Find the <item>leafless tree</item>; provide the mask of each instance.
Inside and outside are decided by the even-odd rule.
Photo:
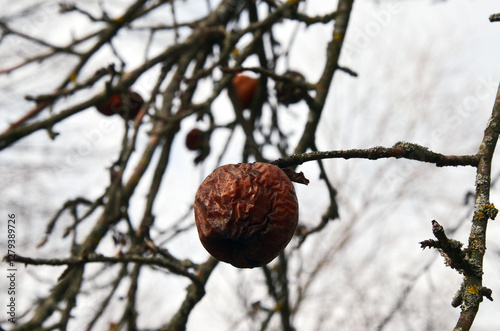
[[[353,13],[353,0],[342,0],[319,15],[307,13],[308,1],[194,0],[75,1],[76,2],[34,1],[1,6],[0,72],[5,124],[0,135],[6,197],[0,207],[18,221],[16,244],[4,258],[7,267],[12,261],[25,281],[19,285],[15,321],[4,316],[1,324],[12,330],[181,330],[189,329],[286,330],[330,330],[332,324],[343,330],[400,328],[435,330],[451,328],[447,321],[456,317],[442,307],[461,307],[455,330],[470,330],[484,298],[494,300],[485,264],[486,258],[498,259],[498,245],[490,258],[486,252],[487,224],[498,214],[489,197],[498,177],[492,171],[492,160],[500,126],[500,94],[482,93],[483,101],[494,103],[489,122],[472,113],[455,99],[461,94],[478,92],[467,80],[445,91],[434,77],[444,77],[456,69],[434,65],[429,50],[406,52],[416,59],[414,68],[405,71],[396,59],[363,92],[352,88],[343,96],[332,83],[356,84],[359,66],[342,61],[341,53],[353,57],[364,45],[348,34]],[[259,269],[238,270],[211,257],[199,246],[193,219],[193,194],[205,175],[223,163],[264,161],[287,169],[295,181],[301,210],[299,225],[290,246],[273,262]],[[292,79],[284,73],[295,69],[293,55],[304,53],[298,31],[319,28],[328,33],[327,42],[316,47],[324,52],[324,62],[314,64],[315,73],[303,71],[305,81]],[[133,105],[127,104],[123,116],[102,117],[95,109],[117,94],[124,98],[133,89],[145,100],[137,116],[130,116]],[[231,81],[242,70],[259,81],[249,109],[243,106]],[[446,140],[451,153],[437,153],[434,148],[456,130],[474,137],[468,152],[455,156],[454,137]],[[291,105],[276,95],[275,85],[291,83],[300,95],[300,103]],[[184,148],[185,137],[192,128],[199,128],[203,135],[195,153]],[[433,265],[438,256],[413,249],[435,248],[454,271]],[[397,125],[405,135],[386,146],[387,132]],[[467,179],[475,169],[475,180],[459,185],[452,176],[459,171]],[[354,108],[345,107],[356,92],[362,95]],[[419,131],[427,132],[428,141],[413,142]],[[417,228],[433,234],[433,238],[417,237]],[[413,301],[408,299],[414,288],[432,287],[415,293]],[[459,234],[469,237],[467,243],[452,239]],[[423,213],[398,219],[410,210]],[[371,126],[356,126],[360,118]],[[380,81],[397,81],[381,88]],[[415,92],[410,106],[408,90]],[[453,289],[449,277],[460,284]],[[429,269],[445,271],[434,276]],[[307,187],[300,172],[311,182]],[[422,277],[437,278],[423,283]],[[499,15],[490,16],[493,25]]]

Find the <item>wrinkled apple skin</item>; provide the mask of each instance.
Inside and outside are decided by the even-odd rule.
[[[278,166],[257,162],[253,163],[228,164],[216,169],[206,178],[197,191],[194,206],[196,224],[201,242],[210,254],[219,260],[229,263],[238,268],[252,268],[262,266],[268,263],[281,253],[290,241],[293,235],[298,222],[298,202],[293,184],[287,176]]]

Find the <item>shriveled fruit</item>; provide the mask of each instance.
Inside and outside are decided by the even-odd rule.
[[[259,162],[253,163],[228,164],[215,169],[204,181],[198,189],[194,204],[195,220],[201,242],[210,254],[216,258],[240,268],[252,268],[262,266],[270,262],[282,252],[291,239],[298,222],[298,203],[293,185],[285,173],[277,166]]]
[[[286,106],[297,103],[303,99],[307,91],[303,85],[300,84],[305,83],[305,77],[300,73],[296,71],[288,71],[282,76],[292,78],[292,81],[277,81],[275,85],[275,89],[277,94],[278,101]]]
[[[246,75],[239,73],[233,78],[232,82],[236,92],[237,97],[242,109],[246,109],[250,107],[256,92],[258,84],[258,79],[250,77]]]
[[[97,110],[102,114],[106,116],[111,116],[115,114],[120,110],[122,109],[122,103],[120,94],[112,94],[109,99],[102,103],[96,106]]]
[[[124,118],[134,119],[137,116],[141,109],[144,103],[144,101],[140,94],[136,92],[132,91],[127,91],[129,92],[125,95],[123,111],[119,112],[119,115]],[[127,116],[127,111],[129,112]]]
[[[200,129],[194,128],[186,135],[185,146],[190,150],[199,150],[203,145],[203,133]]]
[[[101,113],[106,116],[111,116],[115,114],[119,114],[122,118],[128,118],[132,119],[136,117],[144,103],[144,101],[140,94],[130,90],[128,90],[122,94],[117,93],[112,95],[104,102],[96,106],[97,110]]]

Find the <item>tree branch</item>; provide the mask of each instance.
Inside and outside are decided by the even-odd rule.
[[[479,161],[477,166],[476,185],[476,196],[474,214],[469,239],[469,243],[467,251],[468,256],[472,263],[480,268],[481,272],[481,276],[473,275],[465,275],[461,293],[463,301],[461,307],[461,313],[454,331],[468,331],[471,327],[479,308],[479,305],[482,300],[483,296],[481,292],[482,287],[482,281],[483,261],[486,248],[486,231],[489,218],[496,215],[488,211],[490,205],[491,171],[492,158],[498,139],[500,132],[500,86],[499,86],[495,102],[490,120],[484,134],[483,140],[480,146],[477,154]]]
[[[323,109],[333,78],[334,73],[339,67],[338,62],[346,33],[354,0],[339,0],[335,17],[335,23],[331,40],[328,45],[327,50],[327,61],[320,79],[317,84],[317,93],[313,101],[308,102],[309,109],[309,116],[302,136],[295,149],[295,153],[303,153],[313,145],[317,128],[320,120]]]
[[[292,155],[288,157],[278,159],[271,163],[282,168],[299,165],[310,161],[339,158],[350,159],[357,158],[374,160],[388,158],[402,158],[437,164],[435,165],[439,167],[446,166],[477,166],[480,158],[476,155],[464,155],[460,156],[452,155],[445,155],[431,151],[425,147],[416,144],[404,142],[399,142],[390,148],[378,146],[366,149],[356,149],[332,151],[319,151]]]
[[[500,21],[500,13],[496,13],[498,14],[494,14],[490,15],[489,19],[491,23],[492,22],[496,22]]]
[[[182,331],[186,330],[186,324],[189,316],[192,310],[198,302],[202,299],[205,294],[204,286],[208,280],[209,276],[219,262],[211,256],[207,261],[199,266],[198,272],[199,282],[190,284],[187,288],[187,293],[185,299],[177,312],[167,325],[157,331]]]
[[[201,285],[198,275],[192,273],[187,270],[188,266],[184,266],[180,261],[157,257],[147,257],[136,254],[127,254],[117,257],[111,257],[93,253],[95,254],[90,254],[85,258],[59,258],[49,259],[24,257],[16,254],[16,263],[22,263],[28,265],[40,265],[63,266],[73,266],[82,265],[88,263],[108,263],[112,264],[121,263],[128,263],[132,262],[140,264],[162,267],[173,273],[184,276]],[[5,255],[4,260],[8,257]]]

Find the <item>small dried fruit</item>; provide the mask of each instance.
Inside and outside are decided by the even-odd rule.
[[[197,164],[201,162],[209,155],[210,151],[210,141],[211,131],[203,131],[199,129],[194,128],[186,135],[185,144],[188,149],[192,151],[197,151],[199,152],[197,156],[194,160],[194,163]]]
[[[101,104],[97,105],[96,107],[99,112],[106,116],[111,116],[115,114],[119,114],[122,118],[128,118],[132,119],[136,117],[144,103],[143,99],[138,93],[128,90],[122,94],[117,93],[110,96],[110,98]]]
[[[186,136],[185,144],[188,149],[193,151],[201,149],[203,145],[203,131],[200,130],[196,128],[193,128]]]
[[[122,105],[121,100],[121,96],[118,94],[113,94],[115,95],[111,95],[109,99],[104,102],[103,103],[96,106],[97,110],[102,114],[106,116],[111,116],[115,114],[116,114],[118,109],[121,109]]]
[[[238,100],[242,108],[242,109],[246,109],[250,107],[256,91],[258,84],[258,79],[250,77],[240,73],[239,73],[233,78],[232,82],[234,86]]]
[[[194,206],[196,224],[201,242],[210,254],[216,258],[240,268],[252,268],[262,266],[268,263],[281,253],[292,238],[298,222],[298,203],[292,182],[279,167],[270,164],[258,163],[245,163],[224,165],[216,169],[206,178],[197,191]]]
[[[304,76],[300,73],[296,71],[288,71],[282,76],[287,77],[294,79],[291,81],[277,81],[275,85],[275,89],[277,94],[278,101],[286,106],[297,103],[302,100],[307,92],[304,86],[300,84],[306,81]]]

